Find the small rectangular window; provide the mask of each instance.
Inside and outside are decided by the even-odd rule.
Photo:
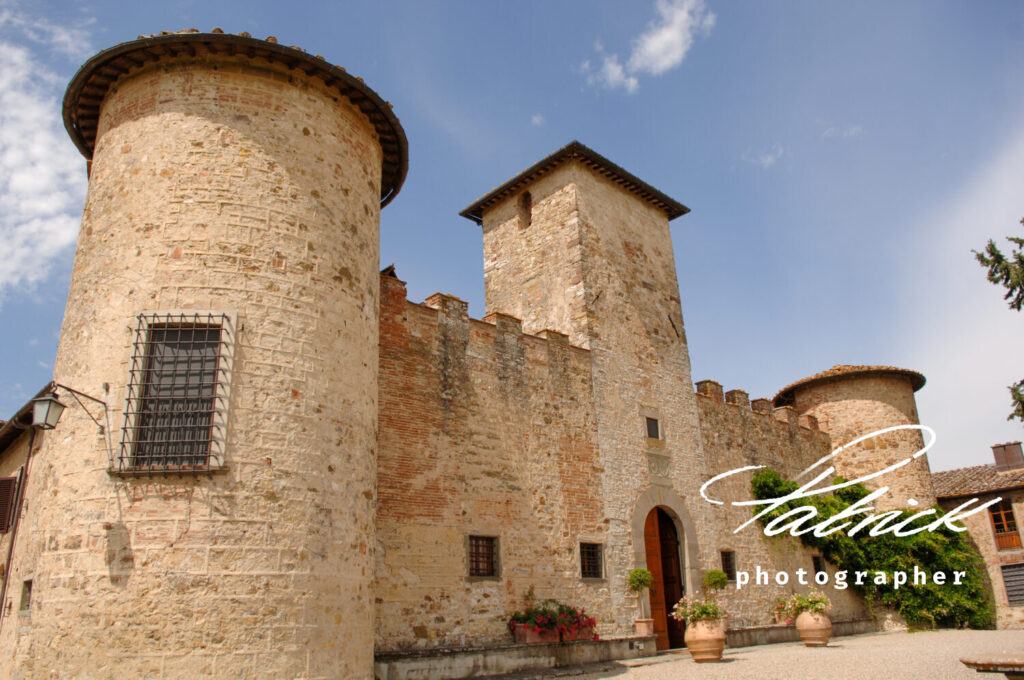
[[[207,312],[140,313],[137,325],[127,394],[126,415],[118,467],[120,472],[205,470],[223,466],[222,449],[226,424],[227,389],[230,375],[233,342],[232,323],[227,314]]]
[[[815,574],[827,571],[824,559],[818,555],[812,556],[813,570]]]
[[[30,611],[33,581],[29,579],[23,582],[21,598],[19,610],[23,612]]]
[[[650,439],[660,439],[660,424],[658,419],[646,417],[646,425],[647,437]]]
[[[736,577],[736,572],[735,553],[732,551],[721,551],[721,560],[722,570],[727,576],[730,581],[735,581]]]
[[[603,578],[603,545],[594,543],[580,543],[581,571],[581,578],[588,578],[599,579]]]
[[[469,576],[474,577],[498,577],[498,553],[496,537],[476,536],[469,536]]]
[[[17,486],[17,477],[4,477],[0,479],[0,534],[9,532],[13,520],[13,516]]]

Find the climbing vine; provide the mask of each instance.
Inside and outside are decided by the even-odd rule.
[[[956,627],[994,628],[995,615],[985,564],[965,532],[956,532],[944,526],[933,531],[924,531],[911,536],[895,537],[890,533],[870,537],[866,531],[851,537],[841,530],[819,538],[810,531],[799,536],[804,545],[818,549],[827,561],[851,574],[858,570],[869,570],[872,575],[880,571],[890,574],[885,584],[877,584],[873,578],[858,586],[851,578],[849,587],[866,598],[870,607],[874,603],[881,603],[898,611],[912,628]],[[856,484],[826,494],[789,501],[761,518],[762,525],[799,506],[813,506],[819,513],[816,522],[832,517],[870,493],[862,484]],[[784,480],[776,471],[766,467],[754,475],[751,482],[752,494],[759,500],[784,497],[798,488],[796,483]],[[891,575],[898,571],[912,572],[915,566],[928,573],[962,571],[966,573],[960,584],[946,583],[938,586],[929,578],[925,585],[906,584],[896,589]],[[909,523],[909,527],[924,526],[944,514],[936,507],[936,514],[917,520],[921,524]],[[910,517],[912,513],[905,512],[894,523]],[[834,484],[846,481],[837,477]]]

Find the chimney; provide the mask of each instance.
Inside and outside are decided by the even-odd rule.
[[[1014,442],[1005,444],[993,445],[992,449],[994,456],[997,470],[1009,470],[1013,469],[1024,468],[1024,453],[1021,442]]]

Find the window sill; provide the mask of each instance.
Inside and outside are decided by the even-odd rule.
[[[107,468],[108,475],[115,477],[137,477],[144,476],[148,477],[189,476],[211,475],[225,473],[230,469],[227,465],[222,466],[182,467],[161,467],[131,468],[125,469]]]
[[[497,582],[501,580],[501,576],[467,576],[466,580],[471,583],[476,582],[487,582],[485,581]]]

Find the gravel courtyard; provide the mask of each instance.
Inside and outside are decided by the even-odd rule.
[[[726,649],[721,664],[696,664],[686,652],[666,654],[651,658],[603,664],[586,668],[558,669],[546,673],[509,676],[523,679],[568,677],[580,680],[611,678],[618,680],[676,680],[689,678],[715,680],[844,680],[874,678],[886,680],[1002,680],[1003,674],[979,673],[969,669],[959,662],[960,657],[1004,653],[1024,653],[1024,631],[947,631],[877,634],[833,638],[826,648],[808,648],[797,642],[730,649]]]

